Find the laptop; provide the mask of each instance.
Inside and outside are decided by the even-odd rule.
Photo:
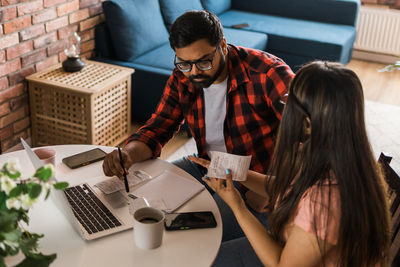
[[[117,192],[109,195],[105,195],[99,191],[94,189],[89,183],[83,183],[71,186],[63,191],[59,190],[53,190],[50,196],[57,207],[81,236],[85,240],[91,240],[106,236],[133,228],[133,221],[128,206],[128,200],[124,198],[120,192]],[[21,141],[27,154],[35,169],[37,169],[43,166],[42,162],[25,141],[21,137]]]

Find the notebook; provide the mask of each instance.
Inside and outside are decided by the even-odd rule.
[[[133,221],[127,205],[118,207],[112,203],[113,199],[106,196],[99,191],[95,191],[91,185],[87,183],[83,183],[72,186],[63,191],[53,190],[50,196],[56,206],[81,236],[85,240],[90,240],[116,233],[129,229],[133,227]],[[21,137],[21,141],[33,166],[37,169],[44,165],[26,142]]]
[[[160,209],[167,213],[170,213],[174,211],[191,199],[205,188],[202,184],[196,181],[193,181],[167,170],[158,176],[153,178],[143,185],[131,192],[132,196],[145,198],[149,203],[152,206]]]

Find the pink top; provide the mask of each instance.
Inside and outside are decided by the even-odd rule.
[[[298,226],[305,231],[315,234],[321,239],[333,245],[337,245],[338,240],[340,219],[341,214],[340,205],[340,196],[338,184],[336,182],[332,182],[330,187],[328,181],[326,181],[321,187],[313,186],[305,192],[299,202],[298,208],[294,214],[293,219],[285,226],[284,233],[284,239],[287,240],[294,225]],[[328,254],[326,260],[326,266],[337,266],[338,254],[336,247],[333,247]],[[314,226],[314,222],[316,222],[317,234],[315,231]],[[329,193],[329,186],[330,188],[330,196]],[[328,208],[328,202],[329,204],[329,211]],[[327,220],[329,221],[327,225]]]

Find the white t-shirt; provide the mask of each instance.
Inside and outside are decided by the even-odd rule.
[[[227,83],[227,78],[222,82],[217,84],[213,84],[207,88],[203,88],[205,105],[205,129],[206,135],[205,139],[206,143],[206,153],[210,156],[209,151],[215,151],[226,152],[225,142],[223,129],[224,127],[224,122],[226,114],[226,105]]]

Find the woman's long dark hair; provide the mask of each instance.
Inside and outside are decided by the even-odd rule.
[[[335,63],[316,61],[303,66],[297,73],[289,88],[289,93],[279,130],[274,156],[271,162],[270,173],[276,177],[265,185],[271,197],[271,207],[270,230],[276,240],[283,242],[282,238],[284,227],[294,215],[300,200],[305,191],[315,185],[320,188],[325,181],[337,182],[340,194],[340,215],[339,233],[337,246],[340,266],[371,266],[378,262],[385,262],[390,244],[390,219],[383,177],[371,150],[366,131],[364,119],[364,106],[362,86],[355,73],[339,64]],[[326,255],[324,248],[320,245],[321,254]],[[316,223],[313,228],[319,233]],[[311,133],[306,131],[311,125]]]

